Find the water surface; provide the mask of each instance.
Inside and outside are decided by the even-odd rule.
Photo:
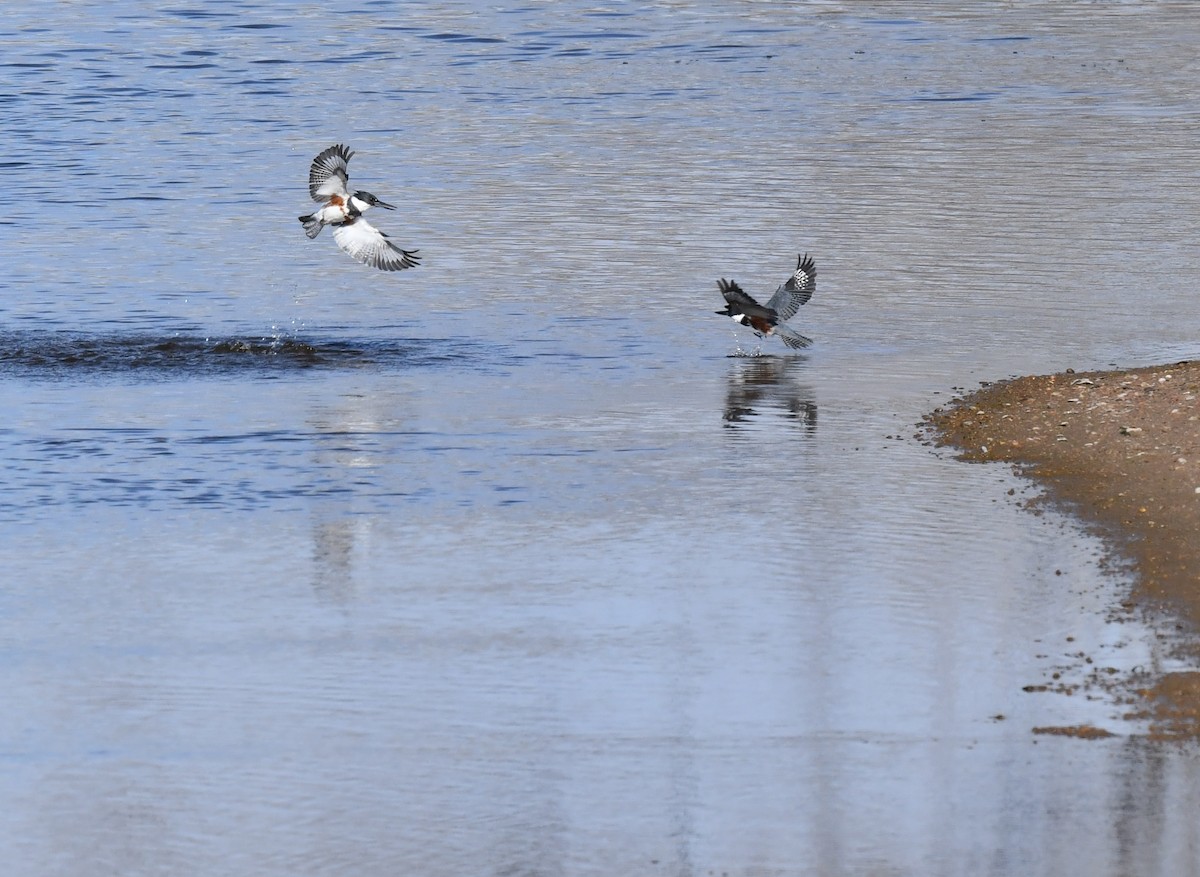
[[[1126,583],[1101,572],[1099,543],[1064,517],[1022,509],[1029,490],[1004,470],[962,465],[914,438],[921,415],[980,379],[1193,356],[1198,196],[1194,186],[1196,18],[1186,4],[980,6],[793,3],[481,6],[348,0],[283,9],[249,1],[197,5],[87,4],[10,11],[0,29],[1,133],[10,209],[0,219],[0,569],[0,675],[0,855],[16,874],[143,874],[1175,874],[1197,869],[1189,805],[1200,783],[1190,749],[1146,742],[1103,693],[1024,693],[1024,686],[1164,664],[1156,630],[1111,614]],[[351,145],[353,182],[402,207],[371,219],[425,261],[413,272],[373,273],[299,228],[309,160],[334,141]],[[796,356],[716,318],[718,276],[768,295],[807,250],[817,257],[818,293],[795,321],[817,346]],[[1031,727],[1084,723],[1118,733],[1104,742],[1031,735]]]

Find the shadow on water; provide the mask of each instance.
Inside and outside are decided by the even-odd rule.
[[[818,411],[813,389],[798,381],[798,377],[806,361],[801,357],[758,356],[733,358],[729,371],[723,417],[725,428],[734,429],[743,428],[764,415],[773,415],[792,421],[808,435],[816,434]]]
[[[75,333],[38,331],[0,331],[0,374],[48,379],[77,378],[81,376],[143,376],[164,379],[175,377],[231,374],[268,375],[310,369],[406,369],[436,367],[467,362],[477,366],[482,361],[495,362],[495,351],[480,343],[453,339],[301,339],[283,336],[217,338],[181,335]]]

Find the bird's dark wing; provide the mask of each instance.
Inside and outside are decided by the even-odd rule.
[[[718,286],[726,302],[734,311],[743,313],[749,316],[762,317],[773,321],[778,318],[774,309],[760,305],[748,294],[744,292],[736,282],[731,280],[727,281],[723,278],[718,281]]]
[[[326,149],[314,158],[310,168],[309,177],[310,195],[315,202],[326,202],[332,195],[347,196],[348,162],[354,153],[341,143]]]
[[[781,322],[790,319],[797,311],[799,307],[810,300],[815,290],[816,280],[816,269],[812,258],[806,254],[798,258],[798,268],[785,283],[779,286],[766,305],[776,311]]]

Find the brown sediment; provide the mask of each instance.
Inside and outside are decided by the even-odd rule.
[[[1193,656],[1200,655],[1200,378],[1200,362],[1183,362],[1172,365],[1130,370],[1024,377],[988,385],[927,417],[939,444],[959,447],[965,460],[1008,462],[1046,487],[1049,496],[1101,530],[1115,554],[1127,562],[1136,579],[1132,599],[1143,607],[1173,612],[1189,632]],[[1144,705],[1138,713],[1150,719],[1153,735],[1200,737],[1200,673],[1178,673],[1135,689]]]
[[[1141,714],[1150,719],[1150,735],[1159,738],[1200,739],[1200,672],[1177,672],[1164,675],[1151,687],[1138,691],[1146,704]]]
[[[1045,735],[1070,736],[1082,739],[1101,739],[1115,736],[1112,732],[1090,725],[1077,725],[1073,726],[1055,726],[1035,727],[1031,730],[1034,734]]]

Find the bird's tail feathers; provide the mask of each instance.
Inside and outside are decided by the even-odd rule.
[[[788,326],[784,324],[777,324],[774,328],[773,334],[777,335],[784,343],[788,347],[794,349],[800,349],[809,347],[813,344],[813,340],[801,334]]]
[[[315,215],[300,216],[299,221],[303,224],[306,235],[310,239],[314,239],[321,231],[324,225]]]

